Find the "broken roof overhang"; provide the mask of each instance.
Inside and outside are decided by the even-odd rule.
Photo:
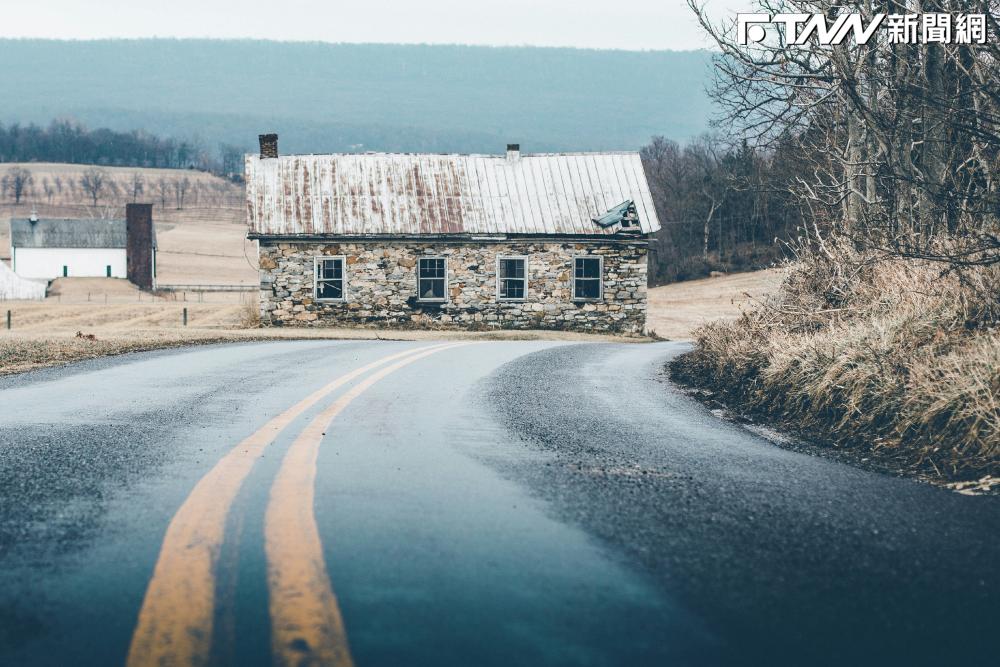
[[[592,219],[594,223],[605,229],[613,226],[617,224],[627,229],[634,226],[638,228],[639,219],[634,202],[631,200],[626,200],[600,216]]]

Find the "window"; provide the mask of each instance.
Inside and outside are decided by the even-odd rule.
[[[316,300],[333,301],[343,301],[345,297],[345,257],[315,258],[315,296]]]
[[[446,258],[420,258],[418,264],[418,298],[423,301],[444,301],[446,286]]]
[[[498,300],[522,300],[526,298],[527,290],[526,264],[528,260],[524,257],[498,257]]]
[[[603,271],[603,257],[576,257],[574,261],[573,288],[573,300],[601,300],[603,293],[602,277]]]

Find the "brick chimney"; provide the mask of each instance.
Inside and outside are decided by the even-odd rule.
[[[278,158],[278,134],[259,134],[260,158]]]
[[[519,144],[515,143],[507,143],[507,151],[506,153],[508,162],[515,163],[519,161],[520,157],[520,148]]]
[[[154,233],[152,215],[152,204],[146,204],[128,203],[126,207],[126,263],[128,280],[143,289],[153,289],[155,282],[155,262]]]

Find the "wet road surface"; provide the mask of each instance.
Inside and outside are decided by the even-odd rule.
[[[665,381],[662,364],[685,349],[682,344],[437,343],[304,341],[232,345],[130,355],[0,380],[0,665],[221,664],[493,665],[925,664],[992,659],[1000,586],[1000,505],[995,498],[967,497],[776,447],[741,427],[720,420]]]

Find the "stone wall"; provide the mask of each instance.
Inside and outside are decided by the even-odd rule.
[[[478,329],[549,329],[641,335],[645,325],[647,290],[647,249],[645,240],[546,243],[424,243],[397,241],[376,241],[333,243],[270,242],[262,238],[260,242],[261,308],[262,322],[278,325],[303,326],[373,326]],[[570,296],[574,256],[599,255],[604,257],[603,300],[596,302],[574,302]],[[346,300],[339,303],[314,300],[314,258],[320,256],[346,256]],[[417,301],[416,260],[422,256],[446,257],[448,271],[447,302],[438,304]],[[497,301],[497,256],[527,256],[528,293],[524,302]]]

